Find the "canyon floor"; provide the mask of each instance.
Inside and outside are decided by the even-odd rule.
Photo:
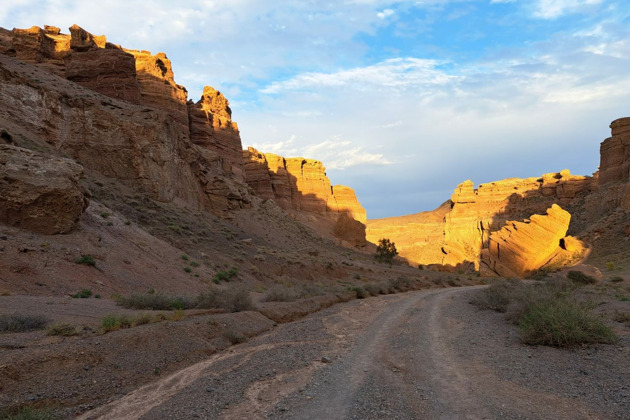
[[[416,419],[420,418],[453,419],[627,419],[630,412],[630,335],[626,330],[617,344],[591,346],[569,350],[520,344],[516,329],[498,313],[479,310],[468,302],[480,286],[425,290],[352,301],[336,305],[297,321],[273,327],[267,332],[162,378],[83,415],[80,419],[179,419],[202,418],[246,419]]]

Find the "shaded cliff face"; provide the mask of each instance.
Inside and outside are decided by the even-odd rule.
[[[270,153],[264,154],[251,147],[243,152],[243,156],[247,183],[255,190],[257,195],[263,198],[275,200],[283,209],[330,216],[337,219],[340,214],[347,213],[354,219],[364,224],[366,223],[366,214],[365,210],[358,201],[354,192],[351,188],[340,185],[332,186],[322,162],[313,159],[297,158],[286,158]]]
[[[54,27],[6,30],[0,30],[0,126],[14,135],[17,145],[43,142],[62,153],[80,161],[85,167],[142,188],[159,201],[176,202],[194,209],[203,209],[222,216],[229,216],[232,210],[248,206],[250,196],[242,175],[241,141],[236,124],[231,122],[228,104],[223,95],[211,88],[205,88],[203,97],[197,104],[187,103],[187,89],[175,83],[170,61],[163,53],[153,55],[145,51],[127,50],[107,42],[105,36],[95,36],[75,25],[67,36]]]

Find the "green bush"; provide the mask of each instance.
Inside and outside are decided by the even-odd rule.
[[[601,319],[591,313],[592,306],[582,303],[569,301],[566,297],[553,300],[549,300],[530,306],[520,319],[518,323],[521,334],[522,341],[527,344],[538,345],[545,345],[561,347],[567,347],[591,343],[615,343],[617,338],[610,328],[603,323]]]
[[[90,266],[95,266],[96,262],[93,256],[89,255],[82,255],[81,257],[75,260],[75,263],[80,264],[82,264]]]
[[[363,299],[370,296],[370,295],[363,287],[359,286],[351,286],[347,289],[356,293],[356,297],[359,299]]]
[[[82,289],[81,291],[71,295],[71,297],[76,298],[89,298],[91,295],[92,297],[92,291],[89,289]]]
[[[9,314],[11,315],[0,315],[0,332],[22,332],[43,329],[50,321],[47,317],[40,315]]]
[[[126,328],[130,328],[133,324],[132,320],[126,315],[106,315],[102,320],[101,325],[105,332],[114,331],[120,329]]]
[[[234,267],[232,268],[226,272],[227,271],[221,271],[217,272],[213,279],[213,281],[216,285],[222,281],[228,282],[238,274],[238,268]]]
[[[587,275],[580,271],[569,271],[567,275],[567,278],[578,284],[593,284],[597,283],[597,279],[591,276]]]
[[[386,238],[381,238],[377,247],[375,257],[376,260],[383,263],[387,263],[391,265],[395,256],[399,254],[396,248],[395,243]]]
[[[488,287],[477,293],[470,302],[481,309],[488,309],[504,313],[506,312],[511,301],[518,295],[523,293],[524,283],[517,279],[510,279],[506,280],[499,280],[494,282]]]

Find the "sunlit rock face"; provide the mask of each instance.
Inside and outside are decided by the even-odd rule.
[[[9,145],[0,145],[0,223],[18,227],[40,233],[47,234],[65,233],[71,230],[89,203],[84,191],[79,182],[83,174],[82,167],[69,159],[52,157],[48,155]]]
[[[479,269],[480,257],[483,249],[488,248],[491,233],[500,229],[510,220],[520,220],[528,218],[534,214],[543,214],[553,203],[567,204],[590,191],[593,185],[593,178],[589,177],[571,175],[568,169],[557,173],[549,173],[537,178],[512,178],[479,185],[476,189],[472,181],[466,181],[456,187],[450,200],[434,211],[394,218],[368,221],[367,230],[367,239],[375,244],[381,237],[387,237],[395,242],[401,256],[413,263],[422,264],[437,264],[454,267],[468,263]]]
[[[256,192],[261,197],[274,199],[283,209],[330,216],[336,219],[340,214],[347,213],[354,219],[364,224],[366,220],[366,214],[365,210],[358,201],[354,191],[349,187],[338,185],[332,187],[322,162],[316,160],[300,158],[286,158],[273,154],[264,154],[253,148],[248,148],[243,154],[247,182]]]
[[[568,230],[571,217],[569,213],[554,203],[543,215],[536,214],[523,221],[509,221],[499,230],[491,233],[488,242],[488,247],[482,250],[481,256],[482,274],[493,274],[505,277],[524,277],[543,266],[566,247],[563,240]]]
[[[78,160],[86,167],[143,189],[157,200],[176,202],[188,207],[207,210],[221,216],[229,216],[232,210],[249,206],[250,196],[242,173],[241,142],[237,127],[229,118],[229,108],[226,99],[212,88],[206,88],[203,99],[197,104],[188,105],[186,89],[175,82],[171,63],[163,52],[154,55],[146,51],[128,50],[108,42],[104,36],[96,36],[75,25],[70,28],[70,34],[62,34],[59,28],[53,27],[8,30],[0,29],[0,120],[6,128],[14,127]]]

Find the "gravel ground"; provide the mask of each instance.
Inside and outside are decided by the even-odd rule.
[[[86,419],[180,419],[199,418],[252,419],[407,419],[428,418],[451,419],[629,419],[629,392],[628,334],[616,345],[587,347],[570,350],[525,346],[519,343],[516,329],[505,321],[502,315],[477,309],[468,302],[475,288],[422,291],[353,301],[330,308],[293,323],[281,325],[271,331],[143,388],[82,417]]]

